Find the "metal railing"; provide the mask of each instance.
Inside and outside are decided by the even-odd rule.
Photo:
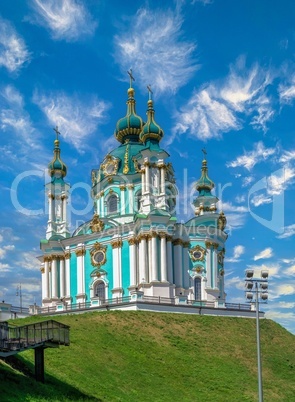
[[[53,320],[47,320],[47,321],[21,326],[15,326],[11,325],[6,322],[0,322],[0,352],[15,351],[23,350],[23,349],[31,347],[36,347],[41,344],[48,342],[61,345],[69,345],[70,342],[69,337],[69,326],[63,324]]]
[[[132,296],[124,296],[122,297],[118,297],[102,300],[100,299],[98,304],[94,304],[92,301],[76,303],[66,303],[60,304],[56,306],[40,307],[36,308],[35,313],[40,314],[44,314],[60,312],[74,312],[78,310],[83,310],[105,308],[109,306],[120,305],[135,303],[161,304],[166,305],[176,305],[176,302],[175,298],[171,298],[159,296],[142,296],[141,298],[133,299]],[[185,300],[185,302],[178,303],[177,305],[181,306],[194,307],[198,308],[202,307],[206,308],[238,310],[245,311],[250,311],[252,307],[248,304],[226,303],[219,306],[213,301],[199,300]]]

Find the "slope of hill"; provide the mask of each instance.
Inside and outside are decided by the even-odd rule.
[[[255,320],[242,318],[198,316],[147,312],[97,312],[78,315],[60,316],[54,318],[71,327],[71,346],[45,350],[45,384],[36,384],[32,378],[16,371],[4,363],[0,364],[0,375],[6,381],[1,381],[0,388],[1,401],[42,401],[81,400],[146,402],[197,401],[257,401],[257,377]],[[279,325],[269,320],[261,320],[261,337],[264,395],[266,401],[295,402],[295,337]],[[32,370],[34,355],[32,351],[26,351],[18,356],[18,366],[24,365]],[[20,323],[39,321],[46,318],[32,317]]]

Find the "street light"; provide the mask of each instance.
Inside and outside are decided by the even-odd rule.
[[[17,286],[16,296],[19,296],[20,298],[20,312],[22,312],[22,291],[21,284]]]
[[[266,303],[268,298],[268,271],[263,269],[260,273],[260,278],[254,277],[254,270],[248,269],[245,272],[245,277],[246,297],[249,302],[255,302],[256,310],[256,329],[257,351],[257,357],[258,379],[258,392],[259,402],[263,402],[263,395],[262,372],[261,358],[260,343],[260,333],[259,310],[259,299],[261,299],[260,303]]]

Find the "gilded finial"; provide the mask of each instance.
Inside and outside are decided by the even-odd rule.
[[[152,100],[152,96],[153,92],[152,91],[150,83],[148,86],[147,84],[147,87],[149,95],[149,100]]]
[[[130,88],[132,88],[132,81],[136,81],[135,80],[132,74],[132,70],[131,67],[129,71],[127,71],[127,72],[129,76],[130,80]]]

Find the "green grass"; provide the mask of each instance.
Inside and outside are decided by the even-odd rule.
[[[240,402],[257,400],[257,375],[255,319],[200,316],[144,312],[105,312],[79,315],[59,316],[54,319],[71,326],[70,334],[71,346],[45,350],[45,384],[35,383],[33,379],[0,364],[0,375],[6,380],[0,382],[1,401],[56,401],[79,400],[155,402],[190,401],[219,401]],[[261,340],[264,390],[265,401],[295,402],[295,337],[279,325],[269,320],[261,320]],[[33,371],[34,351],[26,351],[19,355],[20,363]],[[33,317],[18,322],[33,322],[47,319],[44,317]]]

